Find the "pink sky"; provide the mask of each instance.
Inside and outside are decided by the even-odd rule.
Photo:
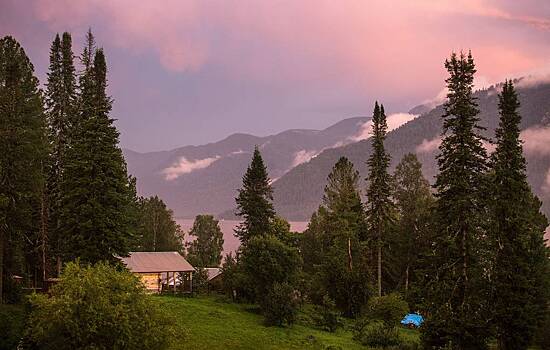
[[[0,0],[4,15],[0,14],[0,34],[12,34],[21,41],[36,65],[39,75],[43,76],[47,65],[47,51],[54,32],[68,30],[73,32],[80,52],[83,33],[91,25],[111,64],[111,90],[116,102],[115,109],[122,132],[123,145],[140,150],[162,149],[185,144],[212,141],[237,131],[265,134],[296,127],[321,128],[345,117],[371,114],[373,100],[383,101],[389,113],[405,112],[416,104],[434,97],[442,90],[445,73],[442,63],[452,50],[471,49],[478,65],[478,85],[482,86],[529,73],[548,72],[550,65],[550,0],[386,0],[382,1],[348,0],[265,0],[213,1],[203,0],[115,0],[32,0],[26,1]]]

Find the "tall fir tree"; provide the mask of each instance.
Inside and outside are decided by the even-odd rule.
[[[198,215],[195,219],[193,226],[189,233],[189,236],[195,239],[187,244],[187,258],[193,266],[202,267],[219,267],[221,263],[224,240],[223,238],[223,234],[219,226],[219,222],[211,215]]]
[[[480,131],[477,102],[473,96],[473,83],[476,70],[471,54],[453,54],[444,64],[450,76],[446,80],[448,90],[447,101],[444,106],[442,141],[438,158],[439,172],[436,179],[437,200],[436,209],[437,230],[435,234],[425,288],[427,304],[426,309],[427,319],[423,328],[423,342],[428,349],[448,347],[452,349],[485,349],[490,330],[487,323],[488,307],[487,252],[486,241],[486,204],[487,188],[486,183],[487,157]]]
[[[419,262],[423,255],[429,248],[429,238],[431,211],[433,209],[434,199],[430,189],[430,185],[423,175],[422,170],[422,165],[415,154],[407,153],[396,167],[394,175],[394,187],[393,194],[397,211],[397,218],[395,232],[392,242],[393,247],[392,251],[394,268],[393,269],[395,278],[394,285],[396,289],[403,291],[409,304],[416,304],[409,296],[409,291],[417,279],[416,275]]]
[[[526,162],[522,152],[522,144],[520,138],[520,127],[521,117],[518,111],[520,103],[512,81],[506,81],[499,96],[499,106],[500,122],[496,132],[497,146],[491,160],[493,201],[491,231],[496,253],[494,268],[492,275],[493,287],[493,307],[499,350],[520,350],[528,348],[539,323],[542,321],[548,300],[546,291],[548,287],[544,275],[548,261],[548,255],[543,239],[545,229],[548,223],[541,213],[526,178]]]
[[[383,247],[385,243],[385,236],[390,232],[392,224],[395,219],[395,209],[391,197],[391,176],[389,173],[390,156],[385,152],[384,142],[387,131],[387,123],[383,105],[379,106],[377,101],[375,105],[372,120],[372,153],[367,162],[369,169],[367,180],[367,188],[366,195],[367,199],[366,208],[368,229],[374,240],[373,244],[376,257],[377,283],[377,292],[380,297],[382,295],[383,273]]]
[[[272,203],[273,199],[273,192],[268,175],[267,170],[258,147],[255,147],[252,160],[243,178],[243,186],[239,191],[236,199],[237,207],[237,215],[245,219],[235,230],[235,234],[240,240],[243,246],[253,237],[268,234],[272,232],[272,222],[275,216],[275,211]]]
[[[95,47],[93,36],[90,31],[87,36],[87,44],[82,57],[84,68],[80,81],[79,109],[78,123],[73,129],[71,137],[71,147],[67,150],[63,175],[60,186],[63,197],[61,198],[60,231],[64,238],[66,259],[80,258],[84,262],[95,262],[103,260],[114,260],[116,255],[123,256],[128,253],[134,241],[133,231],[135,227],[132,216],[135,204],[131,178],[128,177],[126,166],[118,141],[119,133],[113,124],[114,120],[109,116],[112,106],[112,100],[107,94],[107,67],[103,49],[95,49],[94,54],[89,54]]]
[[[40,259],[36,253],[42,239],[40,235],[40,216],[44,182],[44,164],[46,157],[46,132],[42,101],[38,80],[34,75],[34,68],[23,49],[14,38],[7,36],[0,40],[0,247],[0,303],[11,299],[12,276],[16,274],[28,278],[40,274],[34,266],[40,266]]]
[[[72,39],[70,33],[64,32],[61,39],[57,34],[51,46],[50,55],[50,63],[45,95],[46,114],[48,129],[48,141],[50,148],[50,152],[48,164],[46,194],[48,225],[49,252],[56,256],[57,274],[60,269],[61,243],[63,239],[58,233],[58,213],[62,210],[59,206],[62,195],[59,186],[63,173],[66,150],[70,147],[70,137],[77,114],[76,91],[76,77],[72,47]]]

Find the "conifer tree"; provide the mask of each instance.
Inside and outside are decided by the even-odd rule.
[[[492,191],[493,195],[492,212],[493,219],[491,227],[496,255],[492,279],[494,291],[493,305],[499,350],[518,350],[527,349],[546,308],[544,294],[548,287],[545,282],[544,274],[548,259],[543,237],[547,222],[545,218],[537,220],[535,216],[542,216],[526,178],[526,162],[522,152],[522,145],[519,137],[521,117],[518,110],[520,104],[512,81],[506,81],[499,96],[500,124],[496,131],[497,147],[491,158],[492,174]]]
[[[385,152],[384,142],[387,131],[387,123],[383,105],[380,107],[376,101],[372,121],[372,153],[367,162],[369,169],[367,180],[368,184],[366,193],[367,199],[366,209],[368,230],[374,239],[374,245],[377,263],[376,267],[377,273],[377,292],[380,297],[382,294],[382,276],[383,272],[382,260],[383,248],[385,236],[389,233],[395,214],[394,206],[391,199],[391,177],[388,171],[390,159],[390,156]]]
[[[428,249],[429,243],[428,237],[430,217],[434,199],[430,191],[430,185],[422,173],[422,165],[414,153],[407,153],[396,167],[394,175],[394,188],[393,193],[397,211],[397,218],[395,234],[393,240],[394,269],[397,279],[396,287],[404,291],[407,297],[412,282],[416,280],[416,269],[422,254]]]
[[[195,219],[193,226],[189,233],[190,236],[196,238],[191,242],[187,244],[187,258],[193,266],[204,267],[219,267],[222,259],[223,243],[224,243],[223,234],[219,226],[219,222],[211,215],[198,215]]]
[[[23,49],[14,38],[7,36],[0,40],[0,243],[0,304],[9,298],[10,284],[12,275],[17,274],[27,277],[25,265],[39,265],[39,259],[34,255],[41,238],[39,234],[39,222],[44,181],[43,168],[46,156],[45,123],[41,95],[33,66]]]
[[[57,258],[57,273],[60,268],[61,242],[63,238],[58,235],[58,214],[61,210],[59,206],[61,195],[59,185],[63,172],[66,149],[70,146],[70,136],[77,113],[76,104],[76,77],[73,56],[71,34],[64,32],[62,38],[56,36],[51,46],[50,55],[50,63],[45,95],[46,115],[48,127],[48,141],[50,148],[50,152],[48,164],[46,196],[48,224],[48,235],[50,250]]]
[[[273,192],[268,175],[267,170],[260,153],[258,147],[255,147],[252,160],[243,178],[243,186],[239,191],[236,199],[237,207],[237,215],[245,219],[235,230],[235,234],[240,240],[242,245],[246,245],[249,239],[256,236],[268,234],[272,231],[272,222],[275,216],[275,211],[272,203],[273,199]]]
[[[321,279],[314,284],[322,286],[321,291],[316,291],[318,302],[321,302],[325,292],[347,316],[355,316],[366,303],[370,290],[369,282],[370,270],[367,265],[365,237],[365,215],[358,188],[359,174],[354,168],[353,164],[346,157],[341,157],[335,165],[328,177],[322,204],[314,218],[310,230],[317,228],[320,232],[316,233],[320,248],[319,257],[315,258],[319,263],[317,277]]]
[[[133,231],[135,227],[131,213],[134,209],[132,184],[127,174],[126,165],[118,141],[119,134],[113,124],[114,120],[109,116],[113,100],[106,94],[107,82],[107,67],[103,49],[95,49],[93,56],[89,53],[95,48],[92,35],[90,31],[87,36],[87,43],[82,59],[84,70],[80,79],[80,87],[78,124],[74,127],[71,136],[71,147],[67,150],[63,176],[61,182],[60,188],[63,195],[61,199],[60,230],[64,238],[66,258],[71,259],[78,257],[84,262],[94,262],[114,259],[116,255],[123,256],[128,253],[133,242]]]
[[[454,54],[444,64],[450,75],[446,80],[448,91],[443,118],[443,138],[438,159],[439,171],[435,186],[437,193],[436,215],[437,225],[429,267],[426,272],[426,324],[422,327],[424,344],[428,349],[449,347],[453,349],[485,349],[489,330],[487,321],[488,307],[487,254],[485,226],[486,208],[486,151],[482,144],[483,139],[478,116],[479,110],[473,94],[473,81],[476,70],[472,55]]]

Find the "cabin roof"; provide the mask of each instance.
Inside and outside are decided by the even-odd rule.
[[[180,253],[173,251],[171,252],[130,252],[128,257],[121,257],[122,261],[130,271],[137,273],[149,273],[172,272],[183,272],[194,271],[194,269]]]
[[[209,281],[215,278],[221,274],[221,268],[217,267],[218,268],[205,268],[208,277],[207,280]]]

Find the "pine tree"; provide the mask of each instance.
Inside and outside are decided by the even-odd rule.
[[[430,227],[430,218],[434,200],[430,190],[430,185],[422,173],[422,165],[414,153],[407,153],[396,167],[394,175],[394,186],[393,194],[396,204],[397,214],[396,230],[393,244],[394,268],[397,279],[396,287],[403,290],[409,302],[408,293],[412,282],[416,281],[415,277],[419,259],[429,246],[428,235]]]
[[[0,244],[0,304],[9,298],[10,284],[12,275],[17,274],[29,277],[26,271],[34,270],[25,268],[29,265],[40,266],[39,259],[35,253],[42,239],[39,235],[41,203],[44,182],[43,169],[46,156],[45,123],[41,95],[33,66],[23,49],[14,38],[8,36],[0,39]]]
[[[365,226],[364,210],[358,188],[359,174],[354,168],[353,164],[343,156],[334,166],[328,178],[322,205],[314,218],[317,222],[309,228],[314,229],[315,224],[320,232],[316,233],[316,238],[320,240],[320,251],[316,260],[320,262],[316,276],[321,281],[317,281],[313,284],[322,287],[319,291],[315,291],[317,302],[321,302],[326,293],[347,316],[355,316],[366,303],[370,290],[369,281],[370,271],[366,263]]]
[[[130,213],[134,210],[133,193],[122,152],[118,145],[119,134],[113,124],[114,120],[109,115],[112,105],[112,99],[106,94],[107,82],[107,67],[103,49],[95,49],[92,64],[90,52],[94,47],[93,37],[89,31],[87,38],[87,44],[82,57],[84,71],[80,79],[79,113],[78,122],[71,135],[71,147],[67,150],[63,176],[61,180],[60,188],[63,195],[61,199],[60,230],[64,238],[66,258],[73,259],[78,257],[84,262],[95,262],[103,260],[113,260],[116,255],[123,256],[128,253],[133,242],[133,230],[135,226]]]
[[[178,224],[173,217],[173,213],[159,197],[156,196],[152,197],[139,199],[138,209],[136,250],[141,251],[182,251],[182,246],[183,232]]]
[[[275,215],[275,211],[272,203],[273,199],[273,192],[268,175],[267,170],[260,153],[258,147],[255,147],[251,163],[243,177],[243,186],[239,191],[236,199],[237,207],[237,215],[245,220],[235,229],[235,234],[240,240],[244,246],[252,237],[271,233],[272,229],[271,225]]]
[[[492,279],[494,288],[493,305],[499,350],[518,350],[527,349],[538,325],[542,318],[541,311],[545,310],[547,303],[540,297],[548,286],[544,282],[544,266],[548,259],[543,240],[544,231],[547,224],[546,219],[536,220],[537,215],[542,216],[527,181],[526,174],[526,162],[522,152],[522,145],[519,137],[521,117],[518,110],[520,104],[512,82],[506,80],[499,98],[500,124],[496,131],[497,147],[492,156],[492,185],[493,201],[492,205],[493,221],[491,226],[492,236],[495,242],[496,255]]]
[[[383,105],[380,107],[376,101],[372,121],[373,125],[372,146],[372,153],[367,162],[369,168],[369,172],[367,178],[368,185],[366,194],[367,198],[366,208],[368,229],[374,238],[374,244],[376,252],[377,266],[377,292],[380,297],[382,294],[382,276],[383,272],[382,259],[382,253],[385,236],[390,232],[395,213],[394,206],[391,199],[391,177],[388,171],[390,159],[390,157],[386,152],[384,146],[387,130],[387,123]]]
[[[444,64],[450,75],[446,80],[448,91],[443,126],[443,138],[438,158],[439,172],[435,186],[437,193],[436,215],[437,225],[426,283],[427,319],[423,329],[423,341],[427,348],[439,348],[447,346],[453,349],[485,349],[489,330],[486,319],[488,314],[487,275],[487,254],[485,225],[487,188],[486,183],[486,152],[482,144],[483,138],[480,133],[477,102],[472,95],[474,75],[476,71],[474,61],[471,54],[457,56],[454,52]]]
[[[61,210],[59,206],[62,195],[59,186],[63,171],[66,150],[70,147],[70,137],[76,116],[76,78],[72,48],[72,39],[70,33],[64,32],[61,40],[57,34],[51,46],[50,57],[50,64],[46,86],[45,100],[48,129],[48,140],[50,147],[50,152],[48,164],[46,198],[47,205],[48,229],[49,233],[48,238],[51,251],[57,258],[57,274],[60,269],[61,242],[63,238],[58,235],[58,214]]]
[[[196,238],[191,242],[187,244],[187,257],[189,261],[193,266],[204,267],[219,267],[222,259],[223,244],[224,244],[223,234],[219,226],[219,222],[211,215],[198,215],[195,219],[193,226],[189,233],[190,236]]]

